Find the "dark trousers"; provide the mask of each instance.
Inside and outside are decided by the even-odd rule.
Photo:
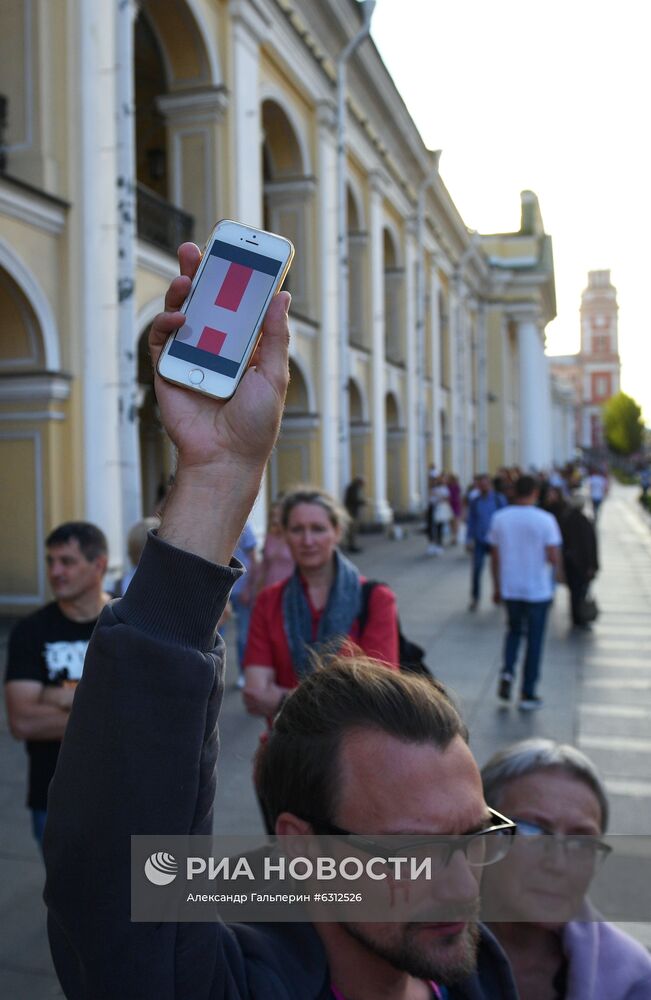
[[[438,522],[434,521],[435,507],[434,503],[428,506],[428,512],[427,516],[428,520],[428,536],[430,543],[435,544],[441,547],[443,543],[443,539],[445,524],[445,522]]]
[[[481,577],[485,559],[489,555],[491,548],[487,543],[475,539],[473,546],[472,582],[471,595],[474,601],[478,600],[480,596],[481,584]]]
[[[571,617],[574,625],[581,625],[585,624],[583,612],[585,599],[586,599],[589,587],[589,581],[584,574],[580,572],[570,564],[566,563],[564,567],[566,581],[570,594]]]
[[[539,676],[546,622],[551,601],[533,602],[514,600],[505,600],[508,622],[504,650],[504,673],[514,676],[518,653],[522,636],[526,632],[527,639],[523,678],[521,692],[523,698],[531,698],[535,696],[536,684]]]
[[[47,815],[47,811],[43,809],[31,809],[32,831],[35,838],[41,851],[43,846],[43,837],[46,819]]]

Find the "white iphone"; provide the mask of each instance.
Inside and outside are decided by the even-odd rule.
[[[201,262],[193,280],[189,294],[180,311],[186,314],[186,322],[167,342],[159,358],[157,369],[160,375],[169,381],[221,399],[230,399],[246,370],[261,333],[265,313],[272,298],[280,288],[290,266],[294,253],[293,244],[286,238],[228,220],[221,220],[214,228],[205,246]]]

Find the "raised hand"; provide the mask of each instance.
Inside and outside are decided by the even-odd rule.
[[[288,382],[288,310],[291,296],[281,291],[271,302],[264,321],[264,332],[249,368],[231,399],[220,401],[194,391],[176,386],[155,375],[155,389],[163,423],[179,454],[179,467],[209,470],[224,463],[248,466],[264,466],[277,436]],[[170,285],[165,300],[165,310],[155,318],[148,337],[154,368],[168,336],[182,326],[185,318],[178,310],[187,296],[193,276],[202,257],[195,244],[185,243],[178,250],[181,274]]]
[[[231,399],[223,401],[171,384],[155,374],[155,389],[163,424],[178,451],[178,462],[174,486],[164,508],[159,536],[174,545],[221,563],[228,563],[257,494],[265,466],[278,434],[289,377],[288,358],[288,323],[289,293],[279,292],[270,303],[263,325],[263,334],[248,369]],[[186,317],[178,311],[188,293],[201,257],[199,249],[193,244],[185,243],[179,249],[180,275],[170,285],[165,300],[165,309],[154,321],[148,338],[154,367],[168,336],[182,326]]]

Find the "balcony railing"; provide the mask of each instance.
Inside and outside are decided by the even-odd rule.
[[[139,182],[137,188],[137,227],[138,237],[151,243],[175,255],[178,247],[181,243],[192,240],[194,231],[194,217],[173,205]]]

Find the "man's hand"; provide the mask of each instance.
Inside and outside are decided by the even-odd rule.
[[[49,685],[44,687],[43,691],[40,698],[41,703],[55,706],[69,712],[71,709],[76,689],[76,685],[67,685],[63,686]]]
[[[179,472],[191,469],[213,475],[215,469],[231,464],[244,468],[264,466],[277,436],[288,382],[288,348],[289,338],[287,317],[290,301],[289,292],[280,292],[271,302],[264,321],[264,332],[249,368],[231,399],[223,402],[191,390],[180,388],[155,375],[155,390],[163,425],[179,452]],[[190,291],[191,281],[202,257],[195,244],[185,243],[178,250],[181,275],[170,284],[165,300],[165,311],[155,318],[149,336],[149,344],[154,368],[168,336],[183,325],[186,317],[178,311]]]
[[[276,714],[281,703],[284,692],[274,684],[273,686],[262,690],[252,689],[245,688],[242,693],[243,701],[248,713],[255,716],[270,718]]]
[[[289,294],[281,291],[271,302],[264,321],[264,332],[248,369],[231,399],[223,401],[174,385],[155,375],[155,390],[163,425],[178,450],[178,462],[174,485],[164,508],[159,536],[175,546],[222,564],[229,562],[259,489],[265,466],[278,434],[289,377],[288,358],[288,322]],[[154,319],[149,339],[152,360],[155,367],[167,337],[183,325],[185,318],[178,310],[187,296],[201,256],[195,244],[184,244],[179,248],[180,276],[171,283],[165,299],[165,311]]]

